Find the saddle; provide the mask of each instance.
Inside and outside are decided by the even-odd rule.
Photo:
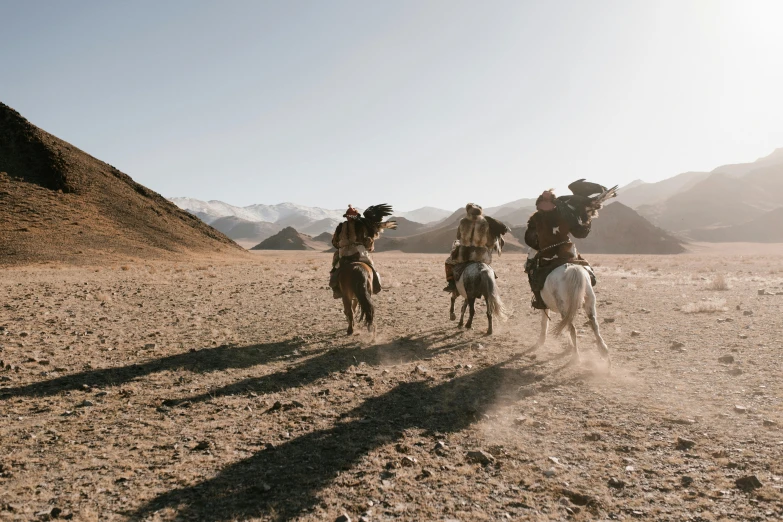
[[[382,291],[382,286],[380,277],[371,260],[366,252],[358,252],[356,253],[338,258],[339,268],[334,267],[330,274],[330,281],[329,283],[334,292],[334,298],[338,298],[341,297],[338,290],[338,276],[341,269],[348,266],[352,263],[359,262],[363,263],[369,266],[373,275],[372,287],[374,295]]]
[[[590,264],[579,255],[572,258],[566,258],[556,257],[552,259],[545,259],[538,253],[534,258],[526,260],[525,271],[528,275],[529,280],[532,290],[539,292],[543,290],[547,278],[550,273],[561,266],[569,264],[584,266],[591,278],[591,285],[595,286],[597,282],[594,272]]]
[[[453,269],[454,281],[459,281],[463,272],[465,268],[472,264],[477,264],[481,263],[485,264],[491,268],[491,264],[483,261],[470,261],[462,263],[454,264]],[[498,279],[498,275],[495,273],[495,279]]]

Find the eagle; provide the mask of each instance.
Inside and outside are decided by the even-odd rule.
[[[505,242],[502,236],[510,232],[510,228],[505,224],[498,220],[485,215],[485,218],[489,226],[490,235],[492,238],[493,245],[492,250],[495,250],[499,256],[501,255]]]
[[[383,229],[397,229],[397,222],[393,220],[382,221],[386,217],[392,215],[392,206],[383,202],[382,204],[374,205],[368,207],[364,210],[363,214],[358,220],[364,224],[368,231],[370,236],[375,236],[380,233]]]
[[[598,211],[606,200],[616,197],[617,193],[618,185],[608,189],[604,186],[593,182],[588,182],[583,178],[571,183],[568,187],[574,195],[562,196],[556,199],[563,201],[575,210],[582,209],[591,217],[595,217]]]

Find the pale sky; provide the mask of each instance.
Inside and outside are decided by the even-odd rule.
[[[389,202],[402,211],[429,205],[453,210],[472,200],[488,207],[539,193],[583,177],[606,185],[659,180],[690,170],[710,170],[722,164],[752,161],[783,145],[783,1],[654,0],[494,1],[361,0],[353,1],[94,1],[0,0],[3,42],[0,46],[0,100],[24,114],[31,122],[116,167],[162,195],[221,200],[236,205],[290,202],[331,208]]]

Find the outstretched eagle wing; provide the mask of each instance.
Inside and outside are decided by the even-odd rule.
[[[493,218],[489,216],[484,216],[487,221],[489,225],[489,229],[492,236],[496,238],[501,236],[511,231],[510,230],[509,227],[500,221]]]
[[[384,204],[373,205],[368,207],[363,213],[364,218],[373,223],[380,223],[384,217],[392,215],[392,209],[391,205],[383,203]]]
[[[568,187],[574,195],[585,197],[601,194],[607,190],[606,187],[596,183],[589,182],[582,178],[570,184]]]
[[[490,234],[493,240],[491,249],[496,251],[500,257],[505,242],[502,236],[510,231],[509,227],[500,221],[485,215],[484,217],[488,223]]]
[[[363,220],[368,227],[372,232],[373,235],[384,229],[396,229],[397,225],[396,221],[391,220],[383,222],[383,219],[388,216],[392,215],[393,210],[391,205],[385,203],[369,206],[363,213]]]

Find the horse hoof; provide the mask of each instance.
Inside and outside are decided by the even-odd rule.
[[[490,329],[486,332],[486,336],[487,334],[488,336],[493,335],[493,331],[494,330]]]
[[[350,327],[347,331],[347,335],[352,335],[353,333],[353,329],[351,328]]]
[[[460,323],[456,326],[461,329],[462,327],[463,329],[463,323]]]
[[[452,321],[456,320],[456,314],[451,314],[450,316],[450,320]]]

